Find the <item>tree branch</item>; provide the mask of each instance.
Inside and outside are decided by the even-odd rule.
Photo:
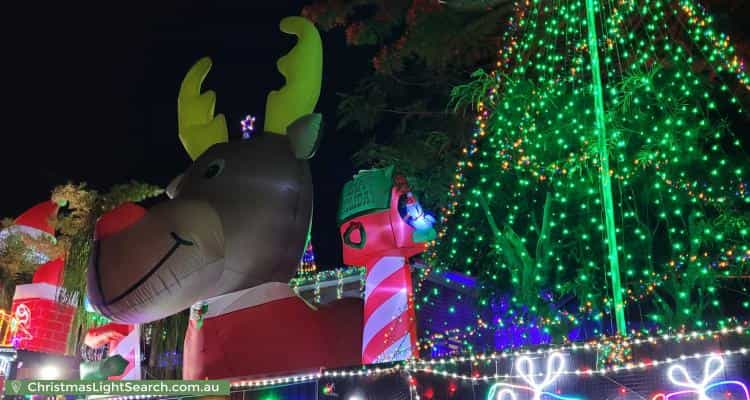
[[[481,194],[477,196],[481,206],[485,212],[485,215],[487,219],[491,229],[495,237],[503,236],[498,227],[493,215],[484,197]]]
[[[536,247],[536,258],[539,263],[546,266],[547,262],[550,239],[551,219],[552,197],[551,191],[546,193],[544,206],[542,223],[539,236]]]

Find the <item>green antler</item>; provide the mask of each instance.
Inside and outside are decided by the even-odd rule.
[[[266,106],[265,131],[281,134],[285,134],[288,126],[298,118],[311,113],[315,108],[320,92],[322,77],[322,45],[320,36],[313,23],[302,17],[287,17],[281,21],[280,28],[283,32],[298,35],[298,42],[294,48],[277,62],[278,71],[286,78],[286,85],[279,90],[269,93]]]
[[[197,159],[202,153],[214,144],[228,141],[228,134],[226,122],[222,113],[214,117],[214,110],[216,98],[216,93],[211,90],[201,93],[201,86],[212,65],[210,58],[204,57],[197,62],[187,73],[180,88],[178,99],[178,121],[179,137],[186,151],[193,160]]]

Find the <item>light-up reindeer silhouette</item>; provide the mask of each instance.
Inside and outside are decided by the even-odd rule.
[[[567,400],[581,400],[577,397],[561,396],[544,390],[549,387],[562,375],[565,370],[565,361],[563,355],[559,353],[553,353],[547,358],[546,369],[543,379],[539,383],[537,380],[534,366],[534,362],[529,356],[522,356],[518,358],[515,364],[515,368],[520,378],[526,382],[528,386],[518,385],[501,382],[491,386],[488,392],[487,400],[517,400],[520,393],[526,393],[530,394],[532,400],[544,400],[548,399]]]
[[[746,384],[737,380],[723,380],[712,382],[725,370],[725,363],[723,358],[718,355],[712,355],[705,361],[704,365],[702,378],[698,381],[693,380],[690,374],[684,366],[680,364],[671,366],[667,372],[667,376],[673,385],[687,389],[665,394],[658,394],[651,399],[654,400],[666,400],[682,398],[689,399],[697,397],[698,400],[713,400],[722,398],[724,394],[718,394],[714,397],[710,397],[708,393],[719,387],[732,387],[740,393],[744,394],[744,398],[740,398],[740,400],[750,400],[750,394]]]
[[[21,342],[27,340],[33,340],[33,334],[32,336],[28,329],[31,322],[31,311],[26,304],[19,304],[11,318],[11,328],[9,331],[12,338],[10,344],[14,347],[18,347]]]

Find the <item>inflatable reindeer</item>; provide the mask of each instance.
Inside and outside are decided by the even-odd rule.
[[[226,123],[223,115],[214,116],[215,92],[201,92],[201,85],[211,66],[209,58],[199,60],[186,75],[180,89],[178,101],[179,136],[187,152],[194,161],[187,171],[172,182],[167,191],[171,200],[155,206],[146,212],[133,211],[132,205],[105,216],[98,223],[94,249],[88,270],[88,294],[91,304],[104,315],[119,322],[142,323],[160,319],[188,308],[197,301],[270,282],[288,282],[295,271],[306,244],[312,213],[312,182],[307,160],[313,156],[319,140],[320,114],[311,114],[319,96],[322,72],[322,48],[319,34],[311,22],[299,17],[288,17],[281,22],[281,30],[298,36],[298,43],[277,65],[287,80],[286,85],[268,96],[264,131],[247,140],[229,142]]]
[[[264,131],[244,140],[229,143],[226,122],[222,115],[214,116],[215,94],[210,91],[201,93],[201,85],[212,64],[206,57],[194,65],[183,80],[178,97],[179,137],[194,163],[166,188],[170,200],[146,210],[128,203],[106,214],[97,222],[94,247],[88,269],[88,296],[93,308],[117,322],[139,324],[157,320],[190,308],[191,318],[186,335],[183,358],[183,379],[244,377],[317,367],[335,367],[358,363],[361,339],[362,303],[360,299],[345,299],[318,311],[299,298],[287,284],[298,267],[310,229],[312,210],[312,182],[307,160],[312,157],[319,143],[321,115],[312,113],[319,95],[322,75],[322,44],[314,25],[301,17],[288,17],[281,22],[282,31],[299,36],[296,46],[277,63],[287,82],[283,88],[268,95]],[[343,330],[337,322],[343,320],[350,322]],[[305,354],[289,359],[285,354]]]

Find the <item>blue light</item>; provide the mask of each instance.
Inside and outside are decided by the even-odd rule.
[[[417,230],[420,231],[432,229],[436,219],[428,213],[425,213],[419,202],[416,199],[411,193],[407,193],[407,203],[405,207],[406,215],[405,221]]]
[[[85,311],[95,313],[93,312],[97,312],[93,307],[89,301],[88,297],[86,296],[84,296],[84,307]]]
[[[472,278],[462,274],[455,272],[451,271],[447,271],[442,274],[445,279],[450,282],[454,282],[469,288],[473,288],[476,287],[476,280]]]

